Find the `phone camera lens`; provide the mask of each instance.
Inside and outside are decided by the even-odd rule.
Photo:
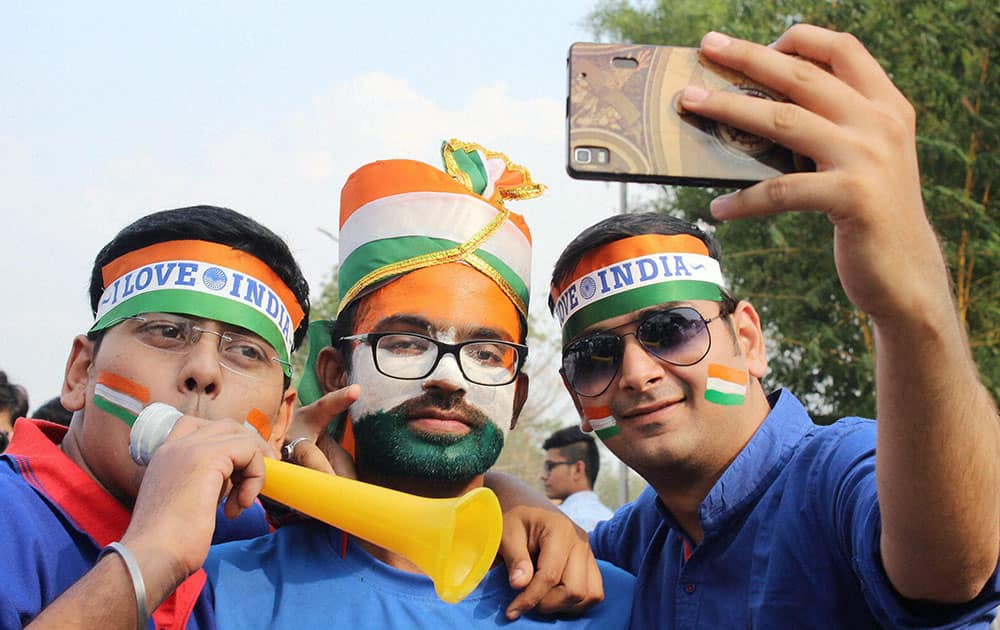
[[[592,154],[590,148],[577,148],[574,152],[574,158],[575,162],[582,164],[587,164],[591,163],[592,159]]]

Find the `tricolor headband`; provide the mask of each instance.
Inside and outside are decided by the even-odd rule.
[[[281,360],[288,363],[292,350],[295,331],[304,316],[304,312],[290,289],[267,264],[250,254],[218,243],[193,240],[178,240],[159,243],[129,252],[110,262],[102,268],[104,290],[91,332],[105,329],[128,317],[147,312],[168,312],[207,318],[244,328],[257,334],[274,347]],[[290,375],[290,366],[284,365],[286,375]]]
[[[582,257],[564,282],[552,288],[554,311],[563,331],[563,344],[567,343],[588,327],[600,321],[666,302],[686,300],[721,301],[724,283],[719,262],[710,256],[706,245],[697,237],[685,234],[678,235],[645,234],[622,239],[600,246]]]

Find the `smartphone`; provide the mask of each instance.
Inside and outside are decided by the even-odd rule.
[[[572,178],[660,183],[674,185],[724,187],[744,187],[783,173],[816,169],[812,161],[766,138],[681,110],[678,97],[686,85],[698,85],[710,90],[729,90],[757,97],[785,101],[785,97],[703,57],[697,48],[616,44],[576,43],[570,47],[568,59],[569,86],[567,103],[568,173]]]

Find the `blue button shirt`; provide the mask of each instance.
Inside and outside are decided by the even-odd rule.
[[[880,563],[879,543],[881,523],[875,481],[875,422],[859,418],[845,418],[827,428],[814,425],[801,404],[793,395],[783,390],[771,396],[772,412],[710,491],[698,510],[705,537],[699,546],[692,546],[651,488],[590,533],[595,555],[637,575],[632,621],[635,628],[752,628],[987,627],[999,600],[996,572],[984,592],[972,602],[961,606],[942,606],[909,601],[895,593]]]

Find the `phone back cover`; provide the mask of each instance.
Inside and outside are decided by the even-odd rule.
[[[710,90],[729,89],[773,99],[781,98],[739,74],[702,58],[697,49],[638,45],[576,43],[570,50],[568,118],[569,148],[568,164],[571,176],[586,178],[643,181],[675,181],[702,185],[750,183],[795,170],[793,153],[769,140],[691,114],[679,115],[676,99],[686,85],[698,85]],[[572,160],[577,147],[604,147],[610,151],[607,164],[581,164]],[[615,57],[636,59],[637,67],[621,68],[612,65]]]

